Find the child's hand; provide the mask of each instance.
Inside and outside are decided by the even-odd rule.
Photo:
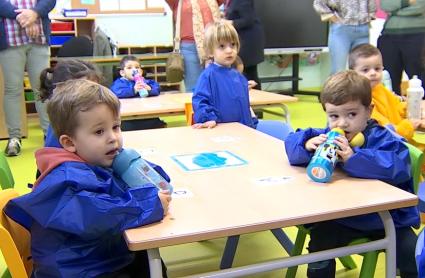
[[[171,201],[171,195],[169,191],[167,190],[165,191],[159,191],[158,194],[159,197],[164,211],[164,216],[167,215],[169,208],[169,204]]]
[[[337,146],[341,149],[337,149],[336,151],[337,153],[341,158],[343,162],[346,162],[353,154],[354,153],[346,137],[344,136],[337,136],[334,141]]]
[[[134,90],[135,92],[139,92],[141,90],[145,88],[143,83],[139,82],[136,82],[134,86]]]
[[[327,138],[326,134],[320,134],[319,136],[313,137],[308,140],[305,144],[305,146],[306,150],[312,152],[310,151],[315,151],[319,145],[325,142]]]
[[[151,91],[152,90],[151,86],[150,86],[146,84],[142,84],[144,89],[148,90],[146,91]]]
[[[217,125],[216,121],[206,121],[208,122],[201,123],[197,123],[193,125],[191,126],[196,129],[207,128],[213,128]]]
[[[248,80],[248,88],[249,90],[255,88],[253,87],[257,86],[257,82],[256,82],[253,80]]]
[[[421,127],[422,124],[422,120],[420,119],[410,119],[411,122],[415,130]]]

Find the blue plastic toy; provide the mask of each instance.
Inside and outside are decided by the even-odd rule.
[[[133,70],[132,74],[133,78],[133,80],[137,83],[145,84],[144,79],[139,73],[137,70]],[[138,93],[140,97],[147,97],[149,95],[148,91],[144,88],[143,88],[139,90]]]
[[[123,149],[115,158],[113,162],[112,167],[114,172],[131,187],[135,187],[144,186],[149,183],[155,185],[161,190],[169,190],[171,194],[174,188],[159,174],[146,162],[136,150],[132,149]]]
[[[334,143],[335,138],[345,134],[344,131],[338,128],[335,128],[327,133],[327,140],[317,148],[314,155],[309,164],[307,168],[307,174],[313,181],[318,182],[325,183],[330,181],[336,164],[338,159],[338,156],[336,150],[340,148]]]

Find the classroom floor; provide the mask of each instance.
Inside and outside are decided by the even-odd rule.
[[[159,249],[167,267],[169,277],[179,277],[201,272],[218,270],[219,265],[226,238],[211,240],[169,247]],[[23,140],[22,154],[17,157],[7,158],[15,179],[15,188],[22,194],[29,192],[26,184],[34,182],[36,170],[34,151],[41,147],[43,143],[43,137],[37,118],[29,118],[29,138]],[[242,235],[240,239],[233,266],[238,266],[267,260],[280,258],[287,255],[270,231],[265,232]],[[291,117],[292,128],[323,127],[327,121],[316,96],[299,96],[299,102],[288,104]],[[345,270],[338,261],[336,278],[351,278],[358,277],[361,264],[361,256],[353,256],[359,268],[352,270]],[[169,127],[181,126],[185,125],[184,116],[164,117]],[[384,277],[384,265],[385,254],[380,254],[375,277]],[[251,277],[283,277],[286,269],[250,276]],[[293,227],[283,229],[293,241],[295,238],[297,229]],[[306,266],[301,266],[297,273],[297,277],[306,277]],[[264,112],[264,119],[282,119],[276,116]],[[5,268],[5,263],[0,255],[0,274]],[[3,139],[0,143],[0,151],[4,151],[7,141]]]

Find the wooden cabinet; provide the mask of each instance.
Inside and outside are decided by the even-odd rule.
[[[91,38],[93,32],[95,20],[94,18],[74,18],[56,17],[51,19],[51,56],[56,57],[58,51],[62,44],[73,37],[82,36],[87,36]]]
[[[142,62],[141,66],[146,74],[146,78],[155,80],[159,83],[161,87],[161,91],[180,90],[180,82],[176,83],[171,83],[166,81],[166,58],[165,60],[153,63],[146,62]],[[150,46],[137,46],[120,45],[118,48],[117,54],[121,55],[144,54],[154,54],[169,53],[173,51],[173,46],[162,46],[158,45]]]

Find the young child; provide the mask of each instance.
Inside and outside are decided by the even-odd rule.
[[[193,94],[192,103],[194,112],[195,128],[214,128],[218,123],[235,122],[239,122],[250,127],[255,128],[258,122],[257,118],[251,115],[248,88],[248,81],[242,74],[232,67],[240,47],[240,45],[237,32],[231,24],[224,21],[220,21],[212,24],[205,30],[205,51],[208,56],[212,56],[214,61],[204,70],[199,78]]]
[[[149,79],[144,79],[144,84],[135,81],[133,75],[135,72],[141,76],[144,73],[136,56],[127,55],[122,58],[120,62],[120,72],[121,78],[116,79],[111,86],[112,92],[119,98],[125,98],[140,97],[138,91],[142,89],[147,90],[149,96],[158,96],[160,93],[160,86],[156,81]],[[166,123],[158,118],[150,118],[148,119],[139,119],[123,121],[121,127],[123,131],[139,130],[166,127]]]
[[[322,129],[309,128],[290,134],[285,141],[285,147],[288,158],[291,165],[307,166],[318,146],[326,140],[326,133],[331,129],[337,127],[345,131],[345,136],[340,136],[334,141],[340,148],[337,152],[340,158],[339,167],[351,177],[378,179],[404,190],[413,193],[413,180],[410,174],[410,161],[408,148],[401,140],[386,128],[378,125],[376,121],[370,119],[373,107],[371,103],[371,89],[369,80],[353,71],[347,70],[336,74],[328,78],[324,85],[321,95],[321,103],[326,113],[329,127]],[[316,223],[312,224],[310,235],[309,251],[314,252],[337,247],[345,246],[354,239],[364,237],[379,238],[384,237],[383,225],[377,213]],[[411,227],[419,226],[419,214],[416,207],[408,207],[390,211],[396,230],[397,266],[400,270],[402,277],[417,277],[417,272],[415,262],[415,246],[417,237]],[[309,277],[335,277],[335,260],[328,260],[309,264],[307,273]],[[359,147],[351,147],[349,142],[358,132],[362,132],[365,138],[365,143]]]
[[[33,191],[9,202],[5,209],[6,214],[31,232],[31,247],[34,264],[33,277],[97,277],[101,275],[108,277],[147,277],[149,270],[146,259],[146,251],[135,254],[128,250],[123,235],[124,230],[160,221],[167,212],[171,198],[167,192],[159,192],[154,185],[134,188],[130,188],[119,178],[114,176],[110,168],[114,158],[122,147],[122,136],[120,128],[119,101],[110,90],[96,83],[86,80],[71,80],[57,87],[48,103],[48,111],[53,129],[63,148],[43,148],[36,152],[37,165],[42,175],[37,181]]]
[[[42,71],[40,75],[40,97],[43,102],[50,99],[56,86],[68,80],[79,79],[87,79],[99,83],[102,78],[100,73],[92,63],[72,58],[60,61],[53,67],[47,68]],[[50,124],[46,134],[45,143],[44,147],[61,147],[57,137],[54,134]]]
[[[372,103],[374,106],[371,117],[379,122],[378,123],[389,128],[408,140],[410,143],[414,134],[414,130],[421,127],[421,119],[406,119],[406,102],[402,102],[400,98],[392,92],[387,89],[381,82],[382,81],[383,63],[381,54],[378,48],[369,44],[361,44],[353,49],[349,55],[349,68],[366,77],[370,80],[372,91]]]
[[[148,96],[158,96],[160,93],[160,87],[158,83],[154,80],[148,79],[144,79],[144,84],[140,82],[136,82],[134,79],[134,74],[135,72],[141,76],[143,75],[143,71],[140,65],[139,61],[136,56],[127,55],[122,58],[120,62],[120,72],[121,78],[116,79],[113,83],[110,88],[114,94],[116,94],[118,98],[126,98],[139,97],[139,90],[144,89],[148,90]]]

